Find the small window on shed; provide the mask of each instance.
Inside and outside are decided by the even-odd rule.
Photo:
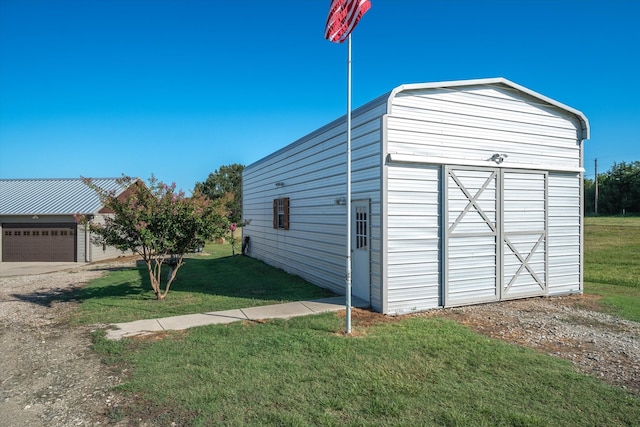
[[[280,229],[289,230],[289,198],[281,198],[273,200],[273,229]]]

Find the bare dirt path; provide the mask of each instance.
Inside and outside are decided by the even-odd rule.
[[[118,395],[111,390],[121,381],[118,375],[105,367],[91,348],[90,327],[69,325],[64,319],[77,303],[59,301],[58,296],[101,275],[109,268],[133,265],[132,261],[81,267],[71,271],[18,277],[0,278],[0,344],[2,367],[0,371],[0,426],[96,426],[113,424],[107,413],[118,405]],[[448,317],[469,326],[480,333],[570,360],[578,370],[596,376],[640,396],[640,323],[626,321],[595,311],[596,304],[593,296],[578,296],[530,299],[433,311],[419,315]],[[357,316],[373,322],[399,320],[356,309]],[[130,425],[125,419],[117,425]]]

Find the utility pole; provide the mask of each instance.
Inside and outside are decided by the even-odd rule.
[[[598,173],[597,162],[597,158],[595,158],[595,179],[594,177],[595,185],[595,205],[594,212],[596,216],[598,213]]]

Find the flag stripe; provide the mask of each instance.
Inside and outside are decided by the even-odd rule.
[[[344,42],[348,37],[364,14],[370,9],[371,5],[370,0],[332,0],[330,6],[325,29],[325,38],[330,41],[340,43]]]

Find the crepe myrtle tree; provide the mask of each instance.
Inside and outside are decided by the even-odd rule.
[[[165,299],[180,267],[184,264],[184,256],[205,240],[223,236],[228,231],[229,225],[224,206],[204,196],[196,190],[190,197],[186,197],[183,191],[176,191],[175,184],[167,185],[159,181],[152,175],[147,186],[140,180],[124,176],[118,180],[121,187],[126,189],[120,194],[100,188],[90,179],[83,178],[84,183],[94,190],[99,196],[107,214],[103,222],[97,222],[84,218],[80,220],[88,224],[93,236],[94,243],[113,246],[123,251],[132,251],[140,255],[146,264],[152,288],[157,300]],[[162,282],[162,264],[168,264],[169,270],[163,289]]]

